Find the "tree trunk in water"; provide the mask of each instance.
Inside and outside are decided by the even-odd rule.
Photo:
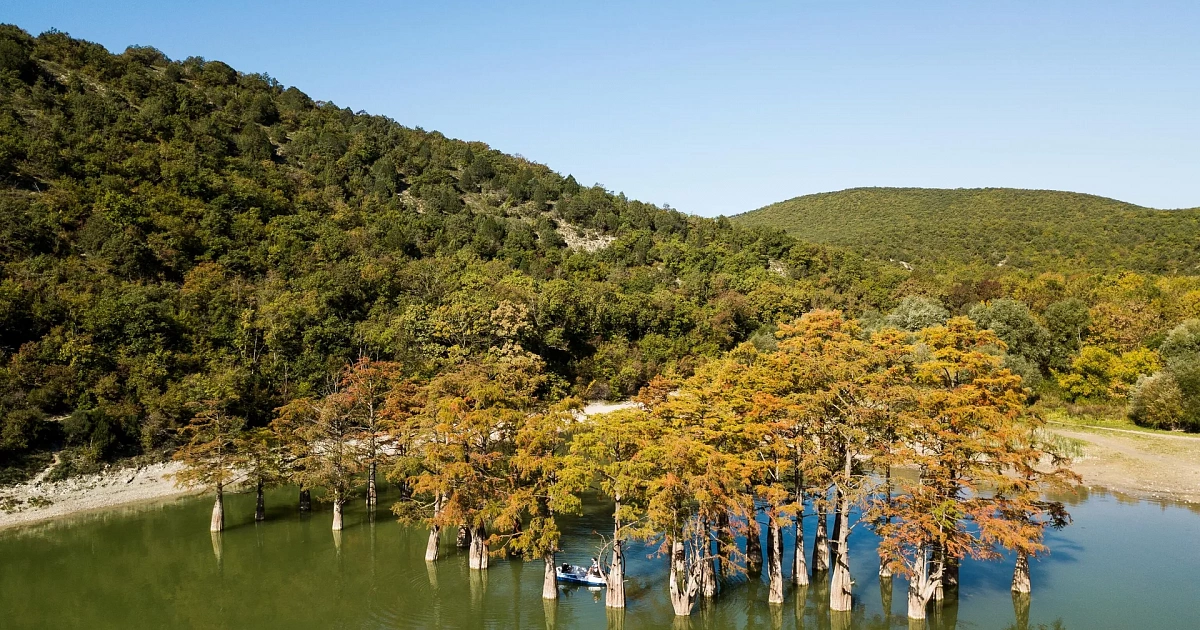
[[[720,571],[721,576],[727,578],[736,574],[736,570],[732,562],[732,558],[735,557],[736,544],[735,539],[729,523],[729,514],[722,512],[718,517],[716,525],[717,531],[717,539],[719,551]]]
[[[456,537],[456,547],[460,549],[464,549],[469,547],[471,542],[471,535],[470,530],[467,525],[464,524],[459,526]]]
[[[926,616],[926,607],[927,599],[923,597],[922,588],[925,582],[925,574],[923,569],[918,574],[910,577],[909,585],[907,595],[908,612],[907,615],[910,620],[923,620]]]
[[[377,505],[376,481],[376,462],[372,461],[368,467],[368,476],[366,496],[366,504],[369,513]]]
[[[624,566],[622,543],[618,538],[613,542],[613,554],[609,574],[607,578],[606,606],[610,608],[625,608],[625,595],[623,582]]]
[[[543,555],[544,565],[544,576],[543,591],[542,595],[543,599],[553,600],[557,599],[558,595],[555,566],[555,556],[554,552],[548,552]]]
[[[839,503],[837,511],[838,522],[834,525],[838,535],[836,542],[836,554],[834,570],[831,582],[830,607],[832,611],[850,611],[852,603],[852,582],[849,567],[848,539],[849,527],[847,521],[849,513],[849,496],[839,493]]]
[[[343,527],[343,505],[344,501],[339,492],[334,491],[333,502],[333,514],[332,531],[341,531]]]
[[[944,561],[942,582],[943,588],[953,596],[957,594],[959,583],[959,576],[961,564],[961,560],[944,553]]]
[[[838,554],[838,547],[842,525],[842,492],[839,490],[835,492],[835,507],[833,517],[833,528],[829,540],[830,555],[833,560]]]
[[[255,521],[260,522],[265,520],[264,482],[260,477],[257,482],[256,497],[256,504]]]
[[[804,508],[804,488],[803,473],[800,469],[800,465],[798,461],[799,455],[797,454],[795,486],[795,499],[798,507],[795,524],[795,533],[792,575],[792,583],[797,586],[805,586],[809,584],[808,570],[805,556],[803,524]]]
[[[767,550],[767,563],[769,582],[769,592],[768,603],[773,604],[782,604],[784,600],[782,565],[782,535],[780,526],[773,514],[768,523]]]
[[[889,579],[894,575],[889,561],[881,556],[880,561],[879,577],[882,579]]]
[[[943,585],[945,562],[944,548],[940,545],[935,547],[933,556],[936,566],[942,570],[941,574],[934,582],[933,601],[941,601],[944,597],[944,590]]]
[[[439,545],[440,537],[440,526],[435,525],[430,528],[425,556],[426,562],[434,562],[438,559],[440,551]]]
[[[716,575],[715,558],[704,558],[711,555],[712,542],[710,528],[707,521],[703,521],[701,525],[701,539],[704,544],[698,559],[701,564],[700,569],[700,591],[702,596],[706,598],[716,597],[718,585]]]
[[[426,562],[434,562],[438,559],[440,552],[440,525],[432,525],[430,529],[425,557]],[[442,498],[440,495],[435,499],[434,512],[435,519],[440,514],[442,502]]]
[[[794,551],[792,571],[792,583],[797,586],[807,586],[809,583],[809,578],[804,546],[804,542],[803,523],[799,514],[795,524],[795,532]]]
[[[676,539],[672,544],[672,549],[669,581],[670,579],[670,596],[675,616],[687,616],[691,614],[692,608],[692,579],[688,568],[684,543]]]
[[[211,517],[210,528],[210,532],[221,532],[224,528],[223,488],[220,484],[216,489],[216,495]]]
[[[1026,594],[1031,593],[1031,582],[1029,568],[1028,555],[1023,552],[1018,552],[1013,577],[1011,588],[1012,592],[1017,593]]]
[[[746,545],[746,562],[747,574],[751,577],[756,577],[761,575],[763,563],[763,552],[761,540],[761,530],[756,518],[756,514],[752,514],[747,524]]]
[[[470,536],[469,568],[479,570],[484,570],[488,569],[489,557],[486,541],[486,529],[481,523],[471,529]]]
[[[301,489],[299,495],[299,512],[307,512],[311,511],[311,491],[307,489]]]
[[[887,496],[886,502],[889,509],[892,505],[892,486],[891,467],[888,465],[885,475],[885,492]],[[879,578],[892,578],[893,571],[889,561],[881,555],[880,560]],[[890,523],[890,516],[885,521],[885,523]],[[890,602],[890,593],[888,599]]]
[[[818,505],[816,510],[817,520],[812,557],[812,569],[814,574],[823,573],[829,570],[830,559],[826,521],[827,513],[826,508],[822,505]]]
[[[926,607],[933,595],[940,581],[940,577],[931,577],[929,573],[929,548],[922,548],[919,553],[918,563],[909,579],[909,584],[907,596],[908,604],[908,619],[913,620],[924,620],[926,616]]]

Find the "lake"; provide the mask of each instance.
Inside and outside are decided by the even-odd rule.
[[[347,506],[346,529],[337,537],[330,530],[328,505],[308,516],[296,513],[294,492],[279,490],[268,495],[268,521],[253,523],[253,495],[227,495],[227,531],[215,538],[206,531],[212,502],[197,497],[116,509],[0,532],[0,627],[7,628],[607,628],[825,628],[830,624],[821,589],[813,585],[798,593],[789,585],[784,606],[768,607],[765,581],[738,581],[713,602],[701,602],[690,619],[676,623],[667,596],[665,558],[649,558],[650,549],[635,547],[628,553],[628,607],[622,616],[605,610],[602,593],[564,586],[557,604],[541,599],[542,563],[495,559],[485,575],[468,571],[465,552],[454,549],[452,531],[443,541],[443,558],[433,566],[423,562],[426,530],[398,525],[384,508],[372,523],[358,501]],[[1096,492],[1069,497],[1075,524],[1047,537],[1053,554],[1032,563],[1033,593],[1026,620],[1019,617],[1009,590],[1012,563],[964,563],[958,603],[947,603],[927,621],[930,628],[1194,629],[1200,626],[1200,514],[1197,506],[1130,500]],[[858,527],[851,538],[855,601],[850,625],[856,628],[908,628],[904,580],[894,579],[890,610],[885,612],[872,534]],[[600,541],[593,531],[610,531],[609,507],[593,500],[582,517],[563,519],[564,537],[559,561],[585,565]]]

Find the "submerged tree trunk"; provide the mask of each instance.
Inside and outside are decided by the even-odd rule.
[[[835,500],[833,518],[833,527],[829,539],[830,556],[832,561],[838,554],[838,547],[843,524],[842,517],[842,492],[839,488],[835,493]]]
[[[767,563],[769,582],[769,590],[768,603],[773,604],[783,604],[784,598],[782,561],[783,549],[781,528],[775,514],[771,514],[768,524],[767,549]]]
[[[376,461],[371,461],[368,466],[368,475],[366,495],[366,505],[369,512],[376,507],[377,502],[376,481]]]
[[[625,608],[624,577],[624,559],[621,539],[615,538],[613,544],[613,550],[609,573],[607,579],[606,606],[610,608]]]
[[[441,529],[440,525],[432,524],[430,529],[425,556],[426,562],[434,562],[438,559],[440,552],[440,533]],[[441,513],[442,499],[440,495],[435,499],[434,512],[435,518]]]
[[[943,589],[949,592],[952,596],[956,596],[959,585],[959,576],[961,564],[961,559],[944,553],[943,558],[944,564],[942,568],[943,573],[942,578]]]
[[[484,570],[488,569],[489,557],[486,541],[486,529],[482,523],[471,528],[469,560],[469,568],[479,570]]]
[[[256,495],[256,504],[255,521],[260,522],[265,520],[264,482],[262,478],[259,478],[257,482]]]
[[[839,492],[839,503],[837,511],[837,522],[834,527],[837,532],[835,564],[831,582],[830,607],[832,611],[850,611],[852,603],[852,583],[849,566],[849,552],[847,543],[849,532],[848,518],[849,514],[849,497],[844,493]],[[850,466],[850,457],[847,455],[847,471]]]
[[[797,586],[807,586],[809,583],[809,577],[804,545],[803,521],[801,517],[798,513],[795,525],[795,532],[794,551],[792,569],[792,583]]]
[[[795,483],[795,498],[798,506],[795,523],[795,530],[794,549],[792,569],[792,583],[797,586],[805,586],[809,584],[809,578],[804,546],[803,518],[804,514],[804,487],[803,476],[798,462],[796,462],[797,472]]]
[[[752,513],[747,523],[746,546],[746,564],[747,574],[751,577],[756,577],[761,575],[763,563],[763,552],[761,538],[761,530],[755,513]]]
[[[929,551],[928,547],[923,547],[918,554],[917,562],[909,578],[909,585],[907,594],[908,616],[910,620],[922,620],[926,618],[926,607],[929,601],[933,596],[941,575],[931,576],[929,572]]]
[[[625,605],[624,578],[624,561],[620,515],[621,505],[621,496],[619,492],[615,496],[613,543],[613,549],[606,589],[606,607],[623,609]]]
[[[817,521],[812,554],[812,570],[814,574],[823,573],[829,570],[830,560],[827,527],[827,510],[822,501],[818,503],[816,510]]]
[[[891,468],[892,467],[888,466],[885,475],[885,483],[886,503],[889,509],[892,505],[892,491]],[[880,560],[879,578],[891,578],[893,574],[893,570],[889,561],[881,555]],[[883,522],[890,523],[890,516]],[[887,599],[890,603],[890,592]]]
[[[944,597],[944,587],[943,582],[944,576],[945,558],[944,547],[940,545],[936,545],[933,551],[933,558],[935,566],[943,569],[938,578],[934,582],[934,587],[932,599],[935,601],[941,601]]]
[[[715,558],[711,557],[711,550],[712,544],[710,528],[707,519],[701,523],[700,538],[703,546],[699,549],[698,560],[701,564],[699,568],[700,574],[700,594],[706,598],[716,597],[718,585],[716,574]]]
[[[1031,592],[1031,582],[1029,568],[1028,555],[1022,551],[1018,551],[1011,587],[1012,592],[1016,593],[1027,594]]]
[[[210,532],[222,532],[224,527],[223,485],[218,484],[216,488],[216,494],[210,522]]]
[[[299,493],[299,512],[307,512],[311,511],[311,491],[308,489],[301,489]]]
[[[459,525],[456,537],[456,547],[460,549],[464,549],[469,547],[471,542],[471,534],[470,530],[466,524]]]
[[[736,554],[735,539],[730,524],[728,513],[723,512],[718,515],[716,524],[717,532],[716,534],[719,552],[720,575],[725,578],[731,577],[737,573],[732,561]]]
[[[694,595],[698,587],[693,572],[689,570],[684,542],[674,539],[672,546],[670,573],[670,596],[675,616],[687,616],[691,614]]]
[[[893,575],[893,571],[890,564],[886,559],[881,556],[880,561],[879,577],[882,579],[890,579]]]
[[[544,576],[542,598],[550,600],[557,599],[558,595],[556,574],[555,567],[555,555],[553,551],[543,554],[544,568]]]
[[[430,527],[425,556],[426,562],[434,562],[439,558],[440,550],[439,546],[440,536],[440,526],[434,525]]]
[[[332,531],[341,531],[343,527],[343,509],[344,499],[339,492],[335,490],[333,494],[333,514]]]

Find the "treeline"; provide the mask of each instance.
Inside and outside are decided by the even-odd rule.
[[[735,224],[780,227],[805,240],[853,247],[876,258],[901,260],[920,267],[1003,266],[1029,270],[1067,269],[1096,272],[1119,269],[1142,272],[1195,274],[1200,267],[1200,209],[1157,210],[1092,195],[1067,192],[997,188],[973,189],[860,188],[798,197],[733,217]]]
[[[457,364],[428,380],[405,373],[399,364],[362,359],[348,366],[324,396],[298,398],[279,409],[268,430],[245,430],[215,380],[196,403],[201,411],[185,430],[191,439],[176,455],[186,466],[179,480],[216,491],[212,531],[223,529],[222,491],[237,478],[258,488],[258,519],[263,518],[263,485],[286,482],[300,486],[302,510],[315,488],[333,505],[333,529],[342,529],[341,507],[364,483],[367,506],[374,509],[379,473],[402,489],[393,510],[405,522],[424,523],[430,530],[426,561],[438,560],[443,528],[457,529],[473,570],[487,570],[491,557],[504,554],[545,562],[545,598],[557,598],[555,560],[560,535],[555,518],[580,511],[583,492],[596,489],[615,502],[613,532],[604,545],[608,607],[624,607],[624,547],[629,540],[648,541],[670,560],[669,590],[676,615],[689,615],[698,599],[717,597],[729,577],[767,572],[770,604],[783,603],[785,582],[828,588],[829,609],[836,614],[852,608],[848,541],[855,527],[869,527],[879,535],[880,575],[888,592],[894,572],[909,579],[908,615],[920,620],[930,599],[954,595],[963,558],[998,559],[1005,550],[1017,553],[1012,590],[1029,593],[1028,558],[1047,552],[1042,531],[1070,522],[1061,504],[1043,499],[1047,487],[1077,480],[1025,404],[1029,393],[996,353],[1004,342],[962,316],[910,334],[890,326],[871,332],[836,311],[816,310],[779,329],[776,349],[764,352],[748,342],[702,363],[689,377],[657,377],[640,391],[635,407],[593,417],[580,416],[576,399],[557,394],[541,360],[514,344]],[[794,563],[784,570],[783,531],[795,527]],[[811,550],[805,545],[802,520],[818,519]]]

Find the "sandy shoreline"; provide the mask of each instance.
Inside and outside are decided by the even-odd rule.
[[[1074,460],[1072,468],[1083,477],[1083,486],[1117,492],[1141,499],[1166,500],[1200,504],[1200,436],[1175,435],[1071,425],[1052,424],[1048,429],[1062,436],[1083,442],[1083,455]]]
[[[43,481],[50,468],[28,482],[10,487],[0,487],[0,529],[35,523],[75,514],[164,499],[195,493],[196,491],[177,487],[169,475],[179,470],[181,466],[178,462],[167,462],[136,468],[119,468],[92,475],[84,475],[63,481],[51,482]],[[630,401],[616,402],[594,401],[585,406],[580,412],[582,416],[605,413],[634,406]],[[5,511],[5,501],[15,505],[14,511]]]
[[[48,470],[26,483],[0,489],[0,502],[8,500],[16,504],[14,511],[8,512],[0,510],[0,529],[43,521],[74,514],[184,495],[193,492],[179,487],[167,476],[181,468],[177,462],[167,462],[136,468],[122,468],[91,475],[84,475],[62,481],[48,482],[43,479]]]

